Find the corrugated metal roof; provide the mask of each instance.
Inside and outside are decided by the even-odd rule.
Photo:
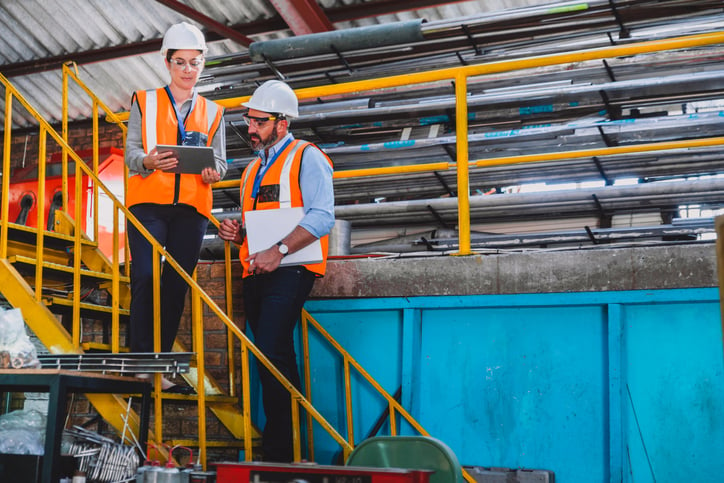
[[[180,21],[190,21],[204,28],[201,24],[160,3],[146,0],[4,0],[0,5],[0,73],[4,74],[10,65],[39,63],[48,58],[58,60],[51,70],[23,75],[9,76],[9,80],[40,114],[51,123],[59,122],[61,115],[61,66],[63,62],[76,61],[81,54],[133,44],[146,45],[160,40],[169,26]],[[157,50],[139,47],[139,53],[109,60],[79,63],[77,67],[81,79],[113,111],[129,110],[131,92],[164,84],[169,79]],[[328,0],[319,2],[322,7],[328,9],[351,7],[360,9],[359,19],[335,22],[335,28],[341,29],[420,18],[432,21],[475,15],[485,12],[552,2],[536,0],[483,0],[454,3],[415,11],[399,2],[403,12],[364,18],[365,0]],[[278,14],[268,0],[249,0],[233,2],[220,2],[216,0],[186,0],[184,5],[226,26],[237,26],[270,19]],[[90,101],[72,85],[69,114],[72,121],[87,119],[91,114]],[[248,49],[230,40],[209,41],[209,58],[243,52]],[[16,107],[13,116],[14,127],[25,127],[37,125],[25,110]],[[277,30],[249,35],[253,40],[263,40],[291,35],[290,30]],[[0,116],[4,117],[4,99],[2,99]]]

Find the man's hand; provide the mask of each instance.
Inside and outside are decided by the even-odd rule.
[[[241,234],[240,225],[238,221],[227,218],[221,221],[218,230],[218,234],[220,238],[226,241],[230,241],[239,244],[241,244],[243,240]]]
[[[252,273],[260,274],[272,272],[278,268],[283,258],[283,256],[276,245],[274,245],[267,249],[249,256],[246,260],[250,263],[249,272]]]

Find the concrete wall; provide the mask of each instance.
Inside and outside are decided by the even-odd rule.
[[[574,250],[506,252],[461,257],[428,255],[413,257],[338,259],[330,261],[327,275],[316,282],[313,297],[330,298],[365,297],[506,294],[605,291],[702,287],[718,287],[714,242],[709,243],[627,248],[594,248]]]

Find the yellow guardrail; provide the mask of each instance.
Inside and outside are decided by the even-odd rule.
[[[75,220],[73,235],[73,282],[67,289],[73,298],[71,338],[73,351],[81,352],[80,334],[81,254],[89,240],[80,228],[84,214],[81,202],[77,202],[72,214],[68,209],[70,202],[69,172],[70,161],[74,162],[74,200],[83,200],[84,179],[93,184],[92,202],[95,206],[101,193],[112,203],[114,248],[110,263],[113,268],[114,282],[109,292],[114,306],[112,344],[114,352],[118,351],[119,341],[118,310],[120,265],[119,260],[119,221],[121,217],[133,225],[152,245],[154,262],[154,349],[160,352],[160,260],[163,256],[172,269],[177,271],[190,288],[192,303],[191,313],[194,351],[197,355],[197,374],[199,445],[199,458],[206,465],[206,419],[207,409],[203,315],[207,309],[224,323],[232,336],[240,342],[242,358],[244,439],[247,458],[253,458],[252,426],[249,393],[250,369],[249,358],[253,357],[270,371],[289,391],[296,417],[295,455],[297,460],[302,459],[299,432],[299,412],[301,408],[340,445],[346,458],[353,448],[349,443],[273,365],[253,344],[231,319],[180,265],[176,262],[131,213],[120,199],[98,178],[98,125],[93,123],[94,161],[87,165],[61,135],[56,132],[24,98],[5,77],[0,74],[0,83],[5,89],[5,126],[3,158],[3,172],[9,174],[2,177],[2,199],[7,200],[9,195],[13,100],[17,100],[38,123],[40,130],[38,150],[38,206],[44,206],[46,186],[45,174],[47,169],[46,157],[48,134],[56,142],[62,152],[63,210]],[[39,208],[37,228],[21,227],[35,234],[36,259],[34,292],[37,303],[41,303],[43,280],[44,238],[47,233],[43,210]],[[163,442],[163,413],[159,373],[155,387],[155,411],[154,426],[150,439]],[[7,258],[9,247],[8,229],[15,224],[8,221],[8,203],[3,203],[0,212],[0,258]],[[106,108],[84,85],[70,69],[64,66],[64,92],[67,93],[67,78],[72,78],[93,98],[94,110]],[[92,214],[88,224],[97,238],[98,228],[98,210]],[[67,106],[63,115],[67,118]]]

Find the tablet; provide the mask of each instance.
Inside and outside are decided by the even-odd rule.
[[[202,170],[207,167],[216,168],[216,164],[212,147],[204,147],[173,145],[157,145],[156,147],[158,152],[169,151],[173,152],[178,161],[177,166],[173,169],[166,171],[168,172],[190,174],[201,174]]]

